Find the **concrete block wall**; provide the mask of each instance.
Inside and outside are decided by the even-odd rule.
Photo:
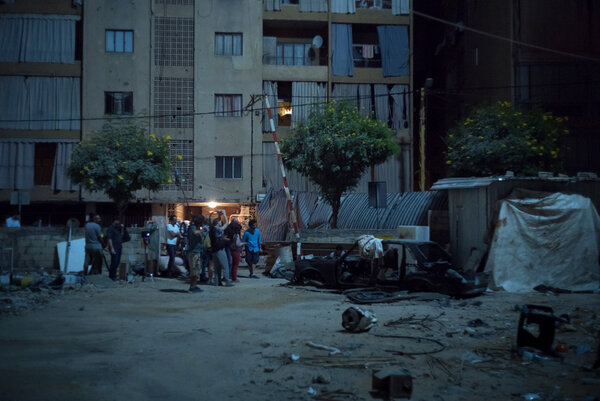
[[[33,270],[41,267],[59,269],[59,262],[56,244],[68,240],[68,227],[30,227],[12,228],[0,227],[0,267],[7,268],[10,263],[9,257],[10,253],[4,250],[10,247],[13,251],[13,261],[15,269],[24,269]],[[122,262],[144,263],[144,250],[141,245],[141,234],[142,228],[127,228],[132,240],[123,245]],[[84,228],[77,228],[72,230],[71,235],[72,240],[84,238]],[[108,251],[106,257],[109,258]]]

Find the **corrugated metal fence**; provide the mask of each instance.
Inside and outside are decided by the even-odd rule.
[[[421,192],[387,193],[387,207],[379,209],[369,207],[368,194],[353,193],[343,197],[338,217],[338,229],[359,229],[363,230],[386,229],[395,229],[401,225],[428,225],[428,211],[433,210],[447,210],[448,206],[447,195],[445,191],[428,191]],[[270,190],[257,209],[259,226],[264,241],[284,241],[288,232],[288,212],[286,207],[285,194],[283,190]],[[293,192],[292,196],[301,229],[318,229],[329,228],[329,221],[332,211],[329,205],[315,193],[303,192]]]

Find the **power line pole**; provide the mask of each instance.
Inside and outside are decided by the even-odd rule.
[[[250,192],[251,195],[250,198],[252,202],[254,200],[253,185],[253,175],[254,167],[253,169],[254,149],[253,151],[254,143],[254,105],[262,99],[262,95],[251,95],[249,103],[245,106],[244,111],[247,112],[250,108],[251,122],[251,139],[250,162],[250,187],[251,185]]]

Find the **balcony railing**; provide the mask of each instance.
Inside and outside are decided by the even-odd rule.
[[[391,9],[391,0],[357,0],[356,3],[356,8],[359,9]]]
[[[380,50],[378,45],[364,44],[353,44],[353,59],[355,67],[364,68],[381,68],[381,57]]]
[[[263,64],[268,65],[300,66],[323,66],[327,65],[327,56],[321,56],[316,59],[313,56],[312,58],[308,56],[292,57],[277,56],[263,55]]]
[[[392,9],[391,4],[392,0],[356,0],[356,9]],[[298,5],[299,0],[282,0],[281,5]]]

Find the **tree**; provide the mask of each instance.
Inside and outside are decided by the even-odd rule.
[[[368,166],[383,162],[399,149],[387,124],[372,118],[362,117],[356,107],[348,103],[332,101],[320,109],[315,109],[308,119],[294,129],[292,136],[282,141],[282,154],[285,168],[293,169],[310,178],[320,189],[320,193],[332,207],[331,228],[337,228],[337,218],[343,193],[356,185]]]
[[[548,112],[544,112],[538,109],[527,111],[516,110],[509,102],[499,102],[494,105],[480,107],[476,109],[454,129],[449,132],[446,139],[448,148],[446,161],[450,175],[461,176],[504,175],[507,170],[513,171],[518,175],[537,175],[538,171],[561,172],[562,166],[563,152],[560,147],[561,137],[570,132],[563,126],[568,117],[557,117]]]
[[[169,155],[169,143],[170,137],[158,137],[154,135],[148,135],[146,130],[137,119],[120,119],[107,122],[100,131],[94,133],[87,139],[79,143],[73,152],[68,174],[73,181],[80,184],[87,190],[93,192],[105,192],[116,204],[121,218],[128,203],[135,198],[134,192],[144,188],[155,192],[163,185],[171,181],[170,175],[171,163]]]

